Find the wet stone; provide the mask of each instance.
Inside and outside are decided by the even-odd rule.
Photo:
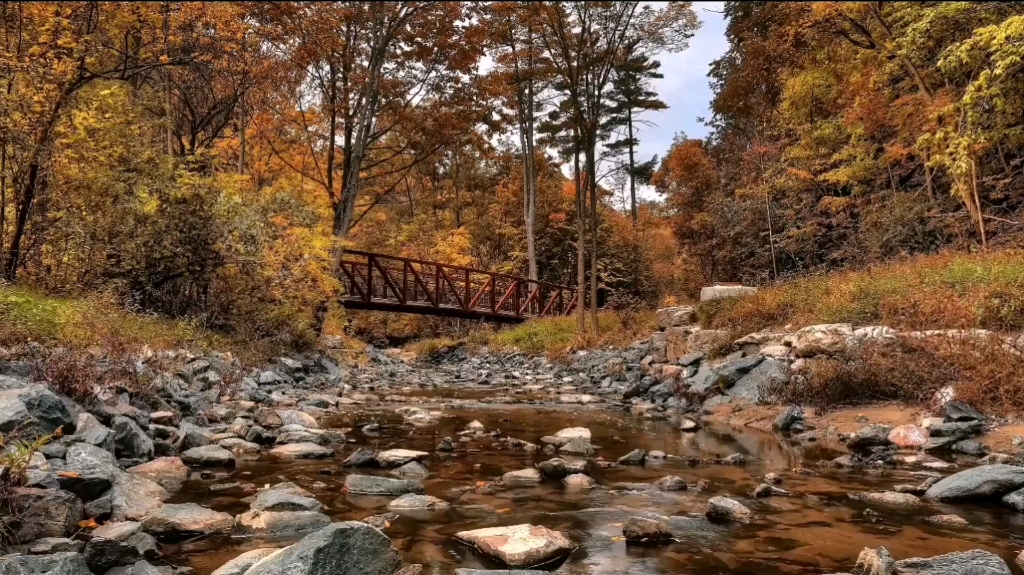
[[[652,519],[640,517],[630,517],[624,524],[622,530],[623,535],[627,543],[640,544],[664,544],[669,542],[674,538],[669,528],[664,522]]]
[[[647,454],[644,449],[634,449],[634,450],[619,458],[617,461],[619,465],[643,465],[646,459]]]
[[[396,479],[374,476],[350,475],[345,478],[345,488],[349,493],[368,495],[402,495],[408,493],[423,493],[423,486],[418,480],[410,479]]]
[[[749,523],[753,517],[752,511],[740,503],[732,499],[720,496],[716,496],[711,498],[708,502],[708,508],[705,514],[709,520],[732,521],[744,523]]]
[[[545,565],[565,556],[575,548],[574,544],[563,534],[545,527],[526,524],[504,527],[493,527],[461,532],[454,534],[457,540],[472,546],[481,553],[494,559],[511,568],[525,568]]]
[[[684,491],[688,489],[687,484],[683,479],[677,476],[666,476],[656,481],[654,484],[657,488],[663,491]]]

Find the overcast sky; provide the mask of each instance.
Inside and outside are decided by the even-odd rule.
[[[702,138],[708,134],[708,128],[697,119],[710,116],[709,107],[712,96],[707,77],[710,63],[722,55],[729,48],[725,36],[725,22],[722,14],[723,2],[694,2],[694,9],[702,23],[700,29],[690,41],[690,47],[682,53],[660,54],[661,68],[664,78],[653,82],[660,98],[669,106],[668,110],[647,113],[644,117],[657,125],[645,128],[639,136],[639,160],[646,161],[656,154],[662,158],[670,146],[676,133],[681,132],[692,138]],[[644,195],[650,197],[654,192],[649,190]]]

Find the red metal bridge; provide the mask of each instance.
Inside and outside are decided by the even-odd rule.
[[[344,294],[340,300],[347,309],[386,311],[511,322],[518,322],[533,317],[568,315],[577,307],[577,293],[574,288],[481,270],[426,261],[352,250],[346,250],[341,266]]]

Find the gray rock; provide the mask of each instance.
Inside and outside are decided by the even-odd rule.
[[[443,500],[432,496],[419,494],[406,494],[388,503],[388,509],[392,511],[408,510],[427,511],[443,511],[450,508],[450,504]]]
[[[945,415],[945,420],[949,422],[983,421],[985,417],[981,412],[969,405],[958,400],[950,400],[944,405]]]
[[[109,428],[105,426],[91,414],[87,412],[82,412],[76,417],[74,422],[75,428],[75,434],[70,437],[70,441],[87,443],[113,453],[115,449],[114,438],[114,432]]]
[[[422,479],[429,476],[429,470],[424,465],[417,461],[412,461],[390,471],[390,473],[400,477],[404,477]]]
[[[646,459],[646,451],[643,449],[635,449],[620,458],[616,461],[621,465],[643,465]]]
[[[456,569],[453,575],[550,575],[550,572],[538,570],[489,570],[467,569]]]
[[[115,449],[115,455],[119,458],[138,460],[147,460],[152,459],[154,451],[153,441],[143,431],[133,419],[123,416],[116,416],[112,422],[112,429],[114,433]]]
[[[86,501],[90,501],[99,497],[111,488],[119,471],[112,453],[90,444],[80,443],[70,444],[67,450],[65,464],[61,470],[68,473],[57,475],[61,488],[74,493]]]
[[[257,494],[251,506],[252,510],[267,511],[309,511],[322,512],[325,507],[316,499],[295,494],[285,490],[277,489],[267,489]]]
[[[504,473],[501,479],[502,484],[509,487],[516,487],[534,485],[540,483],[542,479],[541,473],[537,469],[530,468]]]
[[[941,480],[929,488],[924,497],[928,499],[942,501],[954,501],[958,500],[999,497],[1024,487],[1024,467],[1013,466],[1004,464],[994,464],[981,466],[956,473]]]
[[[953,438],[961,439],[971,437],[982,432],[985,424],[981,421],[963,421],[961,422],[948,422],[937,425],[930,426],[928,429],[930,437]]]
[[[597,481],[588,475],[581,473],[577,473],[566,476],[562,481],[566,488],[571,489],[592,489],[598,486]]]
[[[235,533],[243,535],[274,536],[293,535],[299,533],[304,533],[321,529],[331,524],[331,519],[322,513],[315,511],[264,511],[253,509],[240,515],[235,519],[234,526]]]
[[[956,453],[980,457],[984,456],[987,452],[987,448],[983,445],[973,440],[961,440],[951,445],[951,450]]]
[[[59,428],[70,426],[73,422],[72,416],[63,402],[43,385],[33,384],[26,387],[0,392],[0,433],[7,434],[16,429],[24,440],[52,434]]]
[[[770,392],[780,384],[789,380],[789,364],[775,359],[767,358],[739,379],[732,388],[728,389],[728,395],[734,398],[744,399],[751,403],[760,404],[768,402],[770,398]]]
[[[652,519],[640,517],[630,517],[623,525],[622,532],[624,537],[628,543],[639,544],[664,544],[673,540],[673,536],[669,528],[664,522]]]
[[[689,353],[684,355],[679,358],[676,363],[679,365],[686,367],[696,364],[703,360],[705,356],[705,353],[700,351]]]
[[[525,568],[548,564],[571,553],[575,546],[563,533],[543,527],[526,524],[509,526],[493,527],[455,533],[455,539],[466,544],[474,547],[480,552],[512,568]]]
[[[253,425],[248,430],[244,437],[246,441],[264,446],[273,445],[276,441],[276,436],[264,428],[257,425]]]
[[[125,521],[123,522],[109,522],[93,530],[90,535],[93,539],[97,538],[108,539],[116,541],[123,541],[141,531],[142,527],[141,523],[132,521]]]
[[[790,431],[795,424],[803,421],[805,416],[802,407],[795,405],[791,405],[784,410],[775,420],[773,424],[773,430],[785,432]]]
[[[699,396],[704,396],[714,388],[718,389],[718,373],[713,369],[705,365],[702,365],[695,375],[686,379],[689,389],[689,393]]]
[[[49,537],[38,539],[27,546],[27,553],[34,555],[50,555],[55,553],[74,552],[79,552],[84,548],[85,542],[62,537]]]
[[[313,430],[294,424],[287,424],[278,429],[277,444],[304,443],[313,443],[321,445],[327,445],[328,439],[322,432],[318,433],[319,430]]]
[[[1003,504],[1019,512],[1024,512],[1024,489],[1019,489],[1010,493],[1009,493],[1002,497]]]
[[[0,557],[0,575],[83,575],[90,572],[82,554],[73,552],[66,552],[49,555],[23,555],[13,554]]]
[[[364,467],[374,465],[376,464],[375,453],[371,448],[359,447],[343,461],[343,467]]]
[[[314,443],[292,443],[294,444],[278,445],[269,451],[268,455],[280,459],[329,459],[334,457],[334,450],[322,446]]]
[[[233,517],[227,513],[217,512],[193,503],[183,504],[165,504],[142,521],[143,528],[146,532],[159,536],[168,536],[177,537],[194,534],[208,534],[230,530],[234,522]]]
[[[279,551],[277,548],[261,548],[243,553],[217,569],[210,575],[244,575],[246,571],[261,560]]]
[[[764,358],[760,355],[751,355],[753,356],[742,357],[728,361],[718,366],[713,370],[718,374],[717,383],[724,389],[728,389],[735,385],[741,378],[748,374],[761,363]]]
[[[852,449],[864,449],[881,446],[885,446],[890,443],[888,437],[892,427],[880,424],[872,424],[863,427],[859,430],[853,433],[847,442],[847,446]]]
[[[133,545],[124,541],[99,537],[93,537],[87,544],[83,553],[87,564],[95,573],[102,573],[114,567],[133,565],[142,559],[142,553]]]
[[[329,573],[333,575],[391,575],[401,567],[400,557],[391,544],[390,539],[378,530],[362,522],[349,521],[330,525],[307,536],[293,545],[258,562],[247,571],[244,575],[321,575]]]
[[[952,553],[930,558],[914,558],[896,561],[897,572],[901,575],[1010,575],[1011,571],[1004,561],[998,556],[990,552],[979,550]]]
[[[423,486],[418,480],[410,479],[395,479],[382,477],[359,475],[348,475],[345,479],[345,488],[349,493],[368,495],[392,495],[396,496],[408,493],[423,493]]]
[[[10,496],[9,504],[14,511],[13,516],[3,517],[4,524],[11,520],[12,525],[8,525],[17,541],[26,542],[45,537],[63,537],[73,535],[77,529],[77,523],[83,518],[83,505],[81,500],[73,494],[66,491],[55,489],[17,488]]]
[[[666,476],[653,483],[659,489],[663,491],[684,491],[688,489],[687,483],[681,478],[677,476]]]
[[[538,468],[545,477],[551,479],[561,479],[571,474],[582,473],[586,471],[587,465],[585,461],[569,461],[559,458],[554,458],[537,464]]]
[[[304,412],[296,410],[285,409],[281,409],[276,411],[282,422],[282,426],[289,425],[297,425],[309,429],[319,429],[319,426],[315,418]]]
[[[586,456],[590,456],[594,455],[595,451],[592,445],[587,441],[581,437],[574,437],[567,443],[558,449],[559,453],[570,455]]]
[[[114,484],[105,496],[109,496],[111,501],[111,519],[118,521],[126,520],[139,521],[160,507],[170,496],[168,492],[156,482],[144,477],[128,473],[118,470],[114,480]]]
[[[716,496],[711,498],[708,502],[708,508],[706,512],[706,517],[710,520],[715,520],[732,521],[744,523],[749,523],[753,517],[752,511],[740,503],[732,499],[720,496]]]
[[[375,455],[375,459],[381,467],[399,467],[411,461],[420,461],[429,457],[429,453],[420,451],[401,449],[392,449],[380,452]]]
[[[206,445],[198,447],[194,447],[185,451],[181,455],[182,462],[188,465],[220,467],[234,465],[235,461],[235,455],[229,451],[218,445]]]

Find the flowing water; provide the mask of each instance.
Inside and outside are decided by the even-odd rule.
[[[496,568],[452,538],[457,531],[530,522],[564,532],[580,547],[553,571],[559,574],[735,574],[762,575],[849,572],[862,547],[886,546],[896,558],[923,557],[978,548],[996,552],[1017,570],[1012,560],[1024,545],[1024,516],[995,506],[923,504],[914,509],[870,506],[849,499],[850,492],[888,490],[897,484],[921,483],[911,470],[843,470],[818,467],[817,463],[845,453],[840,445],[795,445],[779,437],[743,429],[709,427],[694,433],[682,433],[673,421],[649,421],[600,407],[466,404],[445,407],[439,425],[417,429],[405,426],[393,407],[362,408],[328,418],[322,427],[352,428],[349,444],[331,461],[240,461],[234,469],[219,471],[209,480],[195,474],[171,502],[195,502],[237,515],[249,509],[243,501],[257,487],[289,480],[314,493],[334,520],[351,520],[387,512],[387,498],[348,495],[341,489],[347,473],[388,475],[381,469],[344,470],[339,463],[356,447],[403,448],[432,452],[426,464],[431,475],[423,481],[427,493],[452,502],[452,509],[445,513],[401,516],[385,530],[407,563],[423,563],[427,574],[448,575],[458,568]],[[479,488],[478,483],[497,479],[505,472],[529,467],[553,456],[507,448],[490,435],[458,443],[458,432],[477,419],[491,432],[533,442],[566,427],[589,427],[599,457],[612,461],[633,449],[661,450],[671,456],[663,461],[648,460],[645,465],[602,468],[592,464],[589,471],[599,484],[597,489],[574,491],[553,480],[534,487],[498,490]],[[176,543],[166,556],[174,563],[191,565],[198,575],[206,575],[244,550],[289,544],[294,540],[240,539],[218,537]],[[659,517],[671,526],[677,542],[658,548],[627,546],[621,536],[621,523],[635,515]],[[752,509],[758,517],[750,525],[710,523],[703,516],[707,500],[714,495],[732,496]],[[778,472],[791,496],[755,499],[749,494],[766,472]],[[666,475],[678,475],[692,484],[705,479],[708,484],[701,491],[661,492],[646,485]],[[936,527],[922,520],[927,516],[954,513],[970,521],[969,528]],[[753,458],[744,467],[695,462],[693,458],[718,458],[737,452]],[[456,438],[457,451],[449,455],[433,451],[443,436]],[[374,421],[381,423],[379,435],[364,435],[358,427]],[[414,404],[432,409],[429,397]]]

